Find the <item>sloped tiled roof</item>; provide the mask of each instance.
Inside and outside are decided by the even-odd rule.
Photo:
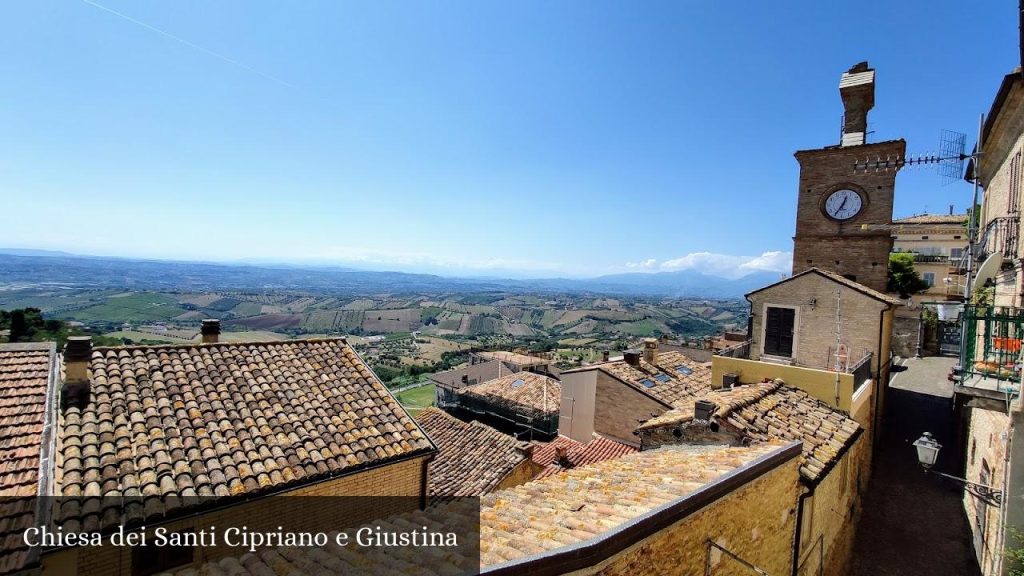
[[[432,406],[420,412],[417,417],[418,423],[438,447],[439,452],[429,465],[429,491],[432,498],[445,498],[467,496],[479,496],[492,490],[512,471],[529,460],[530,445],[479,422],[466,423]]]
[[[0,499],[0,575],[24,568],[30,557],[28,547],[23,545],[21,533],[32,525],[35,518],[36,497],[40,494],[40,473],[41,454],[44,448],[44,426],[46,422],[47,396],[56,348],[52,343],[0,344]]]
[[[746,294],[747,297],[768,289],[794,280],[808,274],[818,274],[870,297],[890,305],[901,306],[905,303],[898,299],[863,285],[833,272],[813,267],[790,277],[760,288]]]
[[[544,417],[558,412],[561,399],[561,387],[559,381],[545,376],[528,372],[517,372],[500,378],[461,389],[459,394],[490,405],[532,417]]]
[[[893,220],[893,224],[899,225],[904,224],[940,224],[961,225],[966,223],[968,218],[967,214],[922,214]]]
[[[734,428],[743,435],[756,441],[789,441],[798,440],[803,441],[801,475],[810,482],[817,482],[837,462],[839,458],[855,441],[861,430],[860,425],[842,412],[796,388],[777,381],[741,386],[728,390],[715,390],[701,397],[718,405],[715,414],[718,420]],[[639,426],[638,430],[643,431],[666,426],[676,426],[694,420],[694,407],[692,403],[650,419]]]
[[[91,391],[87,404],[62,408],[59,481],[61,494],[68,497],[113,496],[160,498],[197,496],[250,497],[264,492],[317,481],[334,473],[379,465],[399,458],[434,451],[425,434],[342,338],[278,342],[94,348],[89,368]],[[93,513],[80,518],[85,529],[95,527],[99,517]]]
[[[613,533],[624,535],[651,518],[646,515],[661,507],[686,505],[699,490],[713,483],[749,481],[735,474],[740,469],[769,470],[792,457],[791,447],[780,444],[764,444],[752,447],[674,446],[640,452],[582,467],[483,496],[478,509],[463,499],[372,523],[383,531],[404,531],[412,527],[425,526],[446,531],[480,523],[480,563],[476,559],[449,555],[447,574],[475,572],[478,567],[491,569],[511,561],[523,561],[541,554],[571,552],[568,547],[584,543],[605,544]],[[277,548],[211,562],[195,570],[180,571],[180,576],[232,576],[281,574],[356,573],[371,570],[374,575],[440,574],[425,562],[423,548],[362,548],[331,546],[324,548]],[[617,551],[609,546],[606,551],[609,557]],[[532,573],[525,567],[522,574]]]
[[[711,390],[711,370],[706,364],[694,361],[681,352],[668,351],[658,353],[655,364],[649,364],[641,358],[638,366],[632,366],[624,360],[618,360],[596,364],[598,368],[627,383],[633,387],[659,400],[668,405],[673,406]],[[680,372],[680,366],[686,369]]]
[[[551,363],[550,359],[544,357],[527,355],[509,351],[500,350],[498,351],[483,351],[474,353],[477,357],[493,360],[500,360],[520,367],[543,366]]]
[[[495,379],[506,374],[513,373],[515,369],[499,360],[489,360],[484,362],[473,364],[456,369],[436,373],[430,376],[431,380],[439,384],[455,389]],[[463,383],[464,375],[469,382]]]
[[[561,435],[549,442],[535,442],[535,447],[532,458],[535,463],[544,467],[536,478],[540,478],[576,467],[595,463],[633,453],[639,451],[635,447],[600,436],[596,435],[590,442],[583,443]],[[569,466],[566,467],[557,462],[557,448],[565,448]]]

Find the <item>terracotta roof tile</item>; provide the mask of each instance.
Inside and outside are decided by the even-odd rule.
[[[0,574],[22,569],[30,558],[27,547],[22,544],[20,537],[11,539],[34,522],[35,497],[40,493],[40,460],[44,442],[43,433],[46,416],[46,398],[55,355],[53,343],[38,344],[0,344],[0,495],[2,502],[0,509],[0,541],[6,542],[0,549]]]
[[[837,462],[840,456],[855,440],[861,429],[859,424],[842,412],[800,390],[777,381],[735,387],[731,390],[715,390],[700,397],[716,404],[715,416],[744,436],[755,441],[764,442],[801,440],[803,444],[803,462],[800,470],[805,479],[814,483]],[[693,403],[669,411],[645,422],[638,427],[641,432],[662,427],[673,427],[692,421],[694,417]]]
[[[417,415],[417,421],[439,449],[439,453],[429,465],[429,490],[433,498],[445,498],[465,496],[478,496],[491,491],[511,472],[529,459],[530,445],[479,422],[466,423],[436,408],[427,408]]]
[[[561,435],[549,442],[536,442],[532,457],[533,461],[544,468],[536,477],[538,479],[577,467],[595,463],[633,453],[639,451],[635,447],[596,435],[590,442],[583,443]],[[558,448],[565,448],[568,467],[557,461],[557,452]]]
[[[508,351],[483,351],[479,352],[475,352],[474,355],[488,360],[499,360],[522,368],[547,365],[551,363],[550,359],[538,356],[534,356]]]
[[[549,377],[528,372],[517,372],[497,379],[467,387],[459,391],[460,395],[496,406],[500,406],[516,413],[537,417],[546,417],[558,412],[561,400],[561,387],[559,381]]]
[[[489,360],[455,369],[433,374],[430,379],[436,383],[454,389],[458,389],[471,385],[492,380],[515,371],[514,368],[498,360]]]
[[[913,216],[896,219],[893,220],[893,224],[899,225],[904,224],[939,224],[962,225],[966,224],[968,218],[967,214],[921,214]]]
[[[83,406],[68,405],[61,411],[61,494],[68,496],[138,493],[166,498],[199,494],[246,496],[317,480],[336,470],[384,463],[393,458],[433,450],[431,442],[343,339],[256,343],[234,343],[95,348],[89,367],[91,386],[89,402]],[[265,467],[275,468],[276,474],[264,474]],[[95,516],[82,522],[99,521]]]
[[[692,360],[680,352],[667,351],[658,353],[654,364],[649,364],[641,358],[638,366],[632,366],[624,360],[617,360],[596,364],[598,368],[663,402],[672,406],[688,401],[695,396],[711,390],[711,370],[707,365]]]
[[[195,570],[180,571],[180,576],[199,574],[263,575],[274,574],[360,573],[373,566],[373,574],[450,574],[471,571],[597,539],[659,507],[684,500],[703,487],[742,466],[785,448],[780,444],[765,444],[752,447],[674,446],[630,454],[579,468],[483,496],[479,509],[462,499],[371,523],[386,532],[424,526],[443,530],[464,529],[479,521],[481,553],[478,566],[474,558],[447,556],[447,569],[442,572],[424,562],[423,548],[362,548],[331,546],[325,548],[277,548],[211,562]]]

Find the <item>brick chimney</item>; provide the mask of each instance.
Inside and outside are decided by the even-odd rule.
[[[88,368],[92,353],[91,337],[86,336],[70,336],[64,348],[64,377],[61,396],[65,405],[72,403],[87,403],[90,395],[90,381],[88,375]]]
[[[626,363],[631,366],[636,367],[640,367],[640,362],[641,352],[638,350],[632,349],[624,351],[624,358]]]
[[[644,341],[644,360],[649,364],[656,365],[658,354],[658,340],[655,338],[646,338]]]
[[[220,321],[217,319],[204,319],[202,321],[201,334],[203,343],[214,343],[218,342],[221,330],[220,325]]]
[[[854,66],[842,75],[839,87],[842,100],[845,108],[841,146],[852,146],[866,144],[867,122],[868,113],[874,105],[875,72],[866,61]]]

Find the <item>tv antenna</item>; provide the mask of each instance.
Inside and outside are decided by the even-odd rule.
[[[974,158],[975,154],[965,154],[966,133],[947,130],[941,130],[940,135],[939,151],[935,153],[926,153],[914,156],[903,156],[893,155],[870,157],[855,163],[855,172],[861,173],[897,171],[906,167],[916,167],[934,165],[938,174],[943,178],[945,184],[960,180],[963,173],[965,160]]]

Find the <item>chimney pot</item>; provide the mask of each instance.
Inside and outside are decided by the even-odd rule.
[[[202,319],[201,334],[203,343],[214,343],[218,342],[221,331],[219,319]]]
[[[695,420],[698,420],[706,422],[710,421],[717,407],[716,404],[707,400],[697,400],[695,403],[694,416]]]
[[[655,338],[646,338],[644,341],[644,360],[649,364],[656,365],[658,354],[658,340]]]
[[[92,348],[91,337],[85,336],[70,336],[64,348],[64,379],[62,387],[62,398],[64,403],[87,403],[90,392],[90,382],[88,376],[88,367],[92,354]]]
[[[569,467],[571,463],[568,458],[568,449],[563,446],[559,446],[555,448],[556,454],[556,459],[559,465],[563,467]]]
[[[632,349],[624,351],[624,358],[627,364],[635,367],[639,367],[640,363],[640,358],[641,354],[639,350]]]
[[[608,362],[610,358],[610,351],[606,350],[602,352],[602,361],[604,362]]]

